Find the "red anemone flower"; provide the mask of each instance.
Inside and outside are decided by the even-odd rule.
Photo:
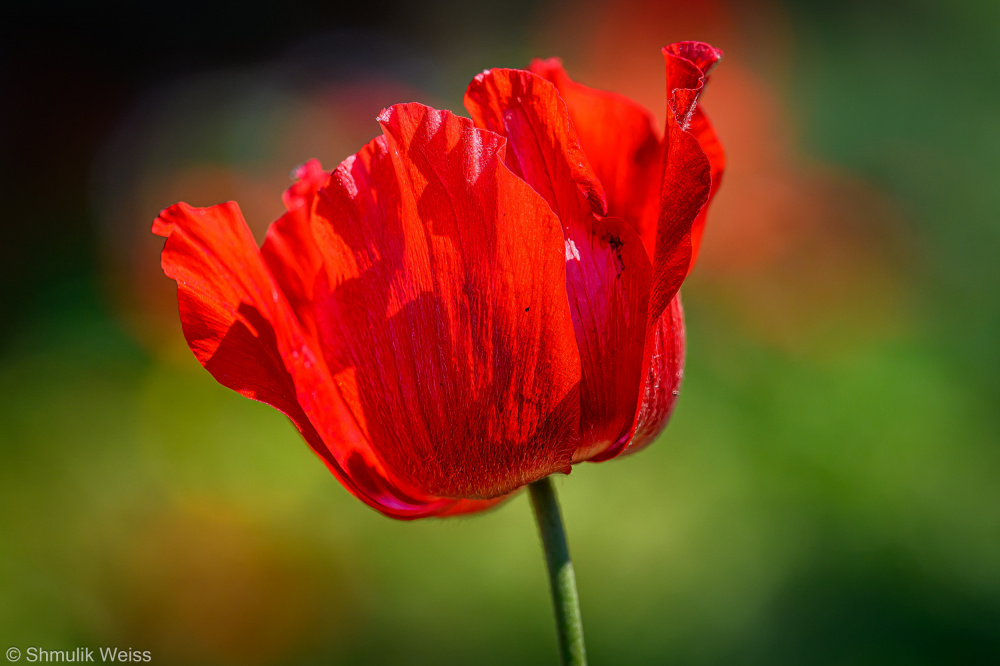
[[[384,514],[402,519],[467,513],[491,506],[521,486],[585,460],[601,461],[644,446],[662,430],[675,402],[683,369],[684,329],[678,290],[697,254],[707,205],[724,167],[721,146],[696,101],[720,52],[705,43],[685,42],[664,48],[669,106],[665,132],[660,137],[647,111],[624,97],[572,82],[557,60],[535,61],[528,70],[488,69],[473,80],[464,98],[473,121],[414,103],[392,106],[377,117],[384,133],[328,173],[314,160],[297,170],[297,181],[284,195],[287,212],[270,227],[263,247],[258,248],[235,202],[199,209],[180,202],[162,212],[152,231],[167,238],[162,255],[163,271],[176,281],[183,334],[200,362],[221,384],[284,412],[348,491]]]

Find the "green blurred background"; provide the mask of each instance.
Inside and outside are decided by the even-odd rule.
[[[690,345],[685,383],[673,421],[658,442],[639,456],[581,467],[558,481],[576,565],[593,664],[1000,664],[1000,25],[1000,5],[993,0],[886,2],[716,2],[629,0],[334,4],[297,1],[265,8],[234,3],[162,3],[130,17],[124,4],[46,1],[7,4],[0,72],[5,234],[0,250],[0,574],[0,648],[107,646],[147,650],[162,664],[552,664],[557,658],[543,561],[524,494],[487,515],[398,523],[367,509],[339,486],[280,414],[218,386],[185,348],[176,318],[173,284],[161,275],[151,222],[161,208],[182,199],[199,206],[238,199],[259,238],[279,212],[290,169],[314,156],[330,169],[379,131],[373,118],[384,105],[413,100],[458,110],[466,82],[487,66],[524,66],[531,57],[559,55],[577,80],[626,93],[664,117],[661,45],[683,39],[707,40],[727,51],[703,100],[728,150],[729,168],[713,211],[699,265],[684,289]]]

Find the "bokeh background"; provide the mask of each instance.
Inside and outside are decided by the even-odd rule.
[[[0,648],[108,646],[146,650],[161,664],[552,664],[557,658],[544,567],[526,497],[472,518],[398,523],[373,512],[342,490],[279,413],[218,386],[185,348],[176,315],[173,285],[158,269],[159,240],[148,231],[158,210],[181,199],[200,206],[237,199],[259,238],[280,210],[291,168],[314,156],[330,169],[377,133],[376,113],[396,101],[418,101],[459,111],[466,82],[485,67],[525,65],[532,57],[560,55],[575,79],[625,93],[664,117],[662,44],[685,39],[707,40],[727,51],[702,101],[728,149],[729,167],[712,213],[699,265],[684,289],[689,335],[687,374],[675,418],[659,441],[639,456],[582,467],[558,481],[580,585],[592,664],[1000,664],[1000,39],[1000,5],[993,0],[868,2],[638,0],[318,3],[155,3],[133,17],[125,4],[43,1],[6,3],[0,69],[0,149],[4,196],[0,272]]]

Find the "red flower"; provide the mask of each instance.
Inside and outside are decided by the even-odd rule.
[[[313,160],[297,171],[298,182],[285,193],[286,214],[271,226],[263,247],[258,249],[235,202],[202,209],[179,203],[162,212],[152,230],[166,239],[162,268],[176,283],[185,338],[200,361],[221,384],[285,412],[347,490],[388,516],[407,519],[485,509],[521,486],[584,460],[604,460],[645,445],[663,428],[673,406],[682,374],[684,333],[678,290],[697,254],[707,204],[724,162],[718,140],[696,102],[709,70],[722,54],[706,44],[687,42],[665,48],[669,109],[665,135],[660,139],[646,111],[626,98],[571,82],[558,61],[535,61],[529,71],[497,69],[476,76],[465,97],[474,122],[417,104],[395,105],[378,116],[384,133],[328,174]]]

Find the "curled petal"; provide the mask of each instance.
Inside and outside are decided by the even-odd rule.
[[[704,82],[707,82],[707,78],[710,72],[722,57],[724,52],[706,43],[695,41],[685,41],[671,44],[664,48],[663,52],[676,56],[689,62],[699,69]],[[680,88],[682,83],[678,82]]]
[[[605,211],[604,193],[577,138],[565,104],[555,87],[543,78],[523,70],[493,69],[476,76],[466,92],[466,107],[478,125],[508,138],[506,164],[546,200],[561,221],[565,242],[566,288],[582,365],[581,402],[581,438],[573,461],[587,460],[608,448],[629,440],[638,403],[651,267],[639,235],[621,219],[601,216]]]
[[[314,225],[326,267],[316,291],[323,354],[353,414],[396,484],[443,497],[494,498],[556,471],[568,472],[579,423],[579,359],[566,300],[564,248],[559,222],[543,199],[504,166],[505,139],[448,112],[409,103],[388,108],[379,117],[384,133],[335,170],[316,205]]]
[[[673,408],[683,371],[684,343],[683,315],[678,295],[681,284],[691,269],[704,221],[704,211],[712,190],[712,166],[698,138],[690,129],[697,114],[697,102],[711,68],[721,57],[721,51],[700,42],[683,42],[664,47],[668,97],[668,108],[662,155],[662,177],[653,263],[653,270],[644,358],[646,380],[643,397],[630,450],[637,450],[653,439],[664,427]],[[721,158],[721,148],[716,141],[713,147]]]
[[[663,48],[667,74],[668,110],[664,139],[662,180],[660,191],[656,239],[653,258],[653,281],[649,308],[650,323],[656,322],[673,298],[690,269],[694,255],[692,227],[708,200],[712,185],[711,164],[697,138],[689,131],[698,98],[705,84],[705,77],[710,67],[721,58],[721,51],[699,42],[683,42]]]
[[[181,321],[186,340],[200,362],[222,384],[250,398],[272,405],[290,418],[313,449],[348,490],[374,508],[393,517],[405,519],[459,512],[469,505],[455,500],[409,493],[390,483],[336,390],[321,357],[315,353],[315,343],[303,329],[257,247],[237,205],[232,203],[201,209],[181,203],[164,210],[154,223],[153,232],[166,238],[161,262],[166,275],[177,281]]]

